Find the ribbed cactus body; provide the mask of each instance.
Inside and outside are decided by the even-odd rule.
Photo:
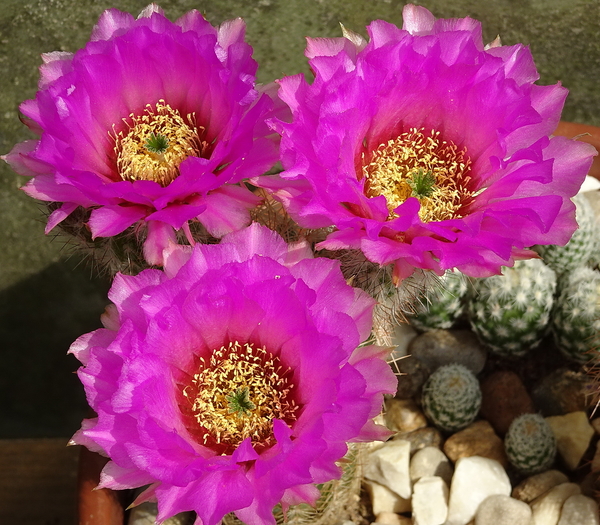
[[[513,421],[505,437],[505,448],[508,459],[521,472],[529,474],[540,472],[549,468],[553,462],[556,454],[556,441],[551,428],[542,416],[538,414],[524,414]]]
[[[423,386],[422,397],[422,406],[427,417],[438,427],[443,430],[452,431],[458,430],[466,426],[474,420],[478,413],[481,405],[481,392],[478,380],[472,372],[462,365],[456,364],[441,366],[431,375]]]
[[[467,281],[465,275],[457,271],[448,271],[440,278],[439,282],[426,291],[420,302],[416,302],[415,313],[407,317],[411,325],[422,331],[451,328],[463,311],[463,299],[467,291]]]
[[[553,269],[558,274],[571,271],[580,266],[594,263],[599,260],[600,241],[594,211],[584,194],[574,196],[573,200],[576,205],[576,218],[579,226],[568,243],[564,246],[551,245],[547,246],[537,246],[536,250],[541,256],[545,263]]]
[[[474,292],[468,303],[468,313],[472,329],[478,336],[493,352],[505,356],[521,356],[540,342],[545,333],[553,303],[553,297],[556,287],[556,274],[539,259],[516,262],[514,268],[504,268],[503,275],[474,280],[473,284]]]
[[[581,267],[566,275],[560,281],[559,292],[552,318],[552,329],[557,347],[566,356],[573,361],[584,363],[597,356],[600,351],[600,273],[586,267]]]

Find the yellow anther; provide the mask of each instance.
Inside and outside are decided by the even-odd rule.
[[[196,125],[194,113],[188,114],[185,119],[176,110],[161,100],[156,104],[146,106],[144,115],[130,114],[128,119],[122,119],[128,128],[114,134],[117,169],[122,179],[130,181],[141,180],[152,180],[166,187],[179,175],[179,165],[189,156],[202,157],[206,152],[207,144],[204,140],[205,129]]]
[[[296,419],[299,407],[292,397],[293,389],[291,369],[288,367],[283,374],[279,358],[271,354],[264,348],[256,347],[249,343],[243,344],[236,341],[214,351],[209,360],[200,359],[200,369],[193,377],[192,382],[182,390],[183,396],[190,401],[192,414],[199,428],[203,443],[212,442],[225,447],[235,447],[249,436],[254,443],[262,446],[274,444],[272,432],[272,419],[281,419],[290,423]]]
[[[382,195],[386,197],[390,220],[395,218],[394,209],[412,196],[418,197],[421,204],[419,215],[423,222],[440,221],[461,217],[461,210],[471,202],[474,193],[467,188],[470,178],[471,163],[466,154],[466,148],[460,151],[454,142],[442,140],[439,131],[424,132],[424,128],[420,129],[412,128],[407,132],[401,133],[398,137],[380,145],[371,154],[363,154],[362,175],[365,179],[365,193],[370,197]],[[417,191],[419,187],[427,189],[421,192]]]

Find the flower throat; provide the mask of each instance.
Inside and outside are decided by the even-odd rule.
[[[201,157],[205,154],[208,146],[204,140],[205,128],[196,126],[195,113],[188,114],[185,119],[162,99],[154,106],[147,104],[144,115],[138,116],[130,114],[128,119],[123,119],[128,129],[114,134],[117,169],[121,178],[126,181],[151,180],[165,187],[179,175],[179,165],[189,156]]]
[[[424,222],[441,221],[462,216],[461,209],[471,202],[474,193],[467,188],[470,178],[471,163],[466,154],[466,148],[460,151],[452,141],[441,141],[439,131],[424,132],[424,128],[413,128],[393,139],[380,145],[368,156],[363,154],[362,176],[366,178],[365,190],[368,197],[385,196],[389,212],[389,219],[395,218],[394,209],[412,196],[419,199],[421,206],[418,217]]]
[[[278,357],[274,356],[264,348],[258,348],[249,343],[243,344],[235,341],[214,351],[208,361],[201,357],[199,371],[193,377],[190,385],[183,389],[183,394],[191,405],[191,412],[195,428],[190,429],[203,445],[215,446],[226,451],[235,447],[249,436],[256,448],[273,445],[272,424],[273,419],[281,419],[287,422],[293,422],[297,417],[298,406],[293,397],[293,386],[290,368],[284,368]]]

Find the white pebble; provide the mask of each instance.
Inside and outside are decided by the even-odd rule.
[[[554,487],[531,503],[531,507],[533,512],[532,516],[531,525],[557,525],[559,520],[562,507],[566,500],[570,497],[581,493],[580,488],[577,484],[571,483],[564,483]]]
[[[558,525],[600,525],[598,504],[592,499],[584,495],[578,494],[569,497],[565,502],[562,508]]]
[[[365,480],[364,484],[367,491],[370,495],[373,513],[376,516],[382,513],[392,512],[397,513],[407,512],[411,511],[411,500],[409,499],[402,498],[388,488],[373,481]]]
[[[492,459],[474,456],[459,459],[456,464],[455,471],[450,489],[448,517],[446,525],[465,525],[473,519],[480,504],[488,497],[495,494],[510,495],[511,489],[509,478],[500,463]]]
[[[385,486],[403,498],[407,499],[411,497],[412,490],[409,470],[410,452],[411,445],[408,441],[400,439],[386,442],[383,446],[373,451],[368,455],[364,471],[364,477]]]
[[[529,525],[531,519],[532,513],[531,509],[528,504],[508,496],[502,495],[494,495],[487,498],[482,502],[477,510],[475,517],[475,525]]]
[[[451,482],[453,470],[449,460],[446,456],[439,448],[430,446],[417,451],[413,456],[410,462],[410,475],[413,483],[424,477],[435,476],[439,476],[449,485]]]
[[[413,488],[413,494],[412,501],[414,525],[441,525],[445,523],[448,513],[448,487],[445,481],[441,477],[435,476],[423,477],[416,482]]]

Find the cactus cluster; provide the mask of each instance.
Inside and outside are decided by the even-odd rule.
[[[548,469],[553,463],[556,453],[556,441],[551,427],[540,414],[523,414],[515,419],[510,426],[504,441],[506,453],[509,460],[518,470],[526,474],[531,474]]]
[[[598,283],[600,279],[600,241],[599,230],[592,206],[584,194],[578,194],[574,199],[579,228],[565,246],[540,246],[534,247],[543,258],[517,262],[512,268],[503,268],[503,275],[472,280],[465,308],[472,329],[492,352],[507,357],[520,357],[539,344],[552,326],[555,343],[567,358],[580,363],[590,361],[593,351],[600,351],[600,305]],[[436,285],[426,291],[421,302],[407,318],[411,325],[420,331],[451,328],[463,312],[463,304],[468,285],[466,277],[458,272],[447,272]]]
[[[467,291],[467,279],[460,271],[447,271],[434,286],[428,288],[419,302],[417,302],[413,313],[407,316],[409,323],[418,330],[425,331],[437,329],[446,329],[451,328],[464,310],[463,299]]]
[[[465,427],[475,419],[481,406],[482,396],[478,380],[472,372],[463,365],[451,364],[440,367],[431,375],[423,386],[422,397],[422,404],[425,414],[438,428],[448,431],[455,431]]]
[[[580,267],[571,273],[565,275],[559,284],[559,292],[552,318],[552,329],[557,347],[565,356],[574,361],[584,363],[595,357],[600,350],[600,273],[587,267]]]
[[[511,268],[504,268],[504,274],[475,280],[473,286],[474,290],[467,307],[471,326],[480,339],[494,352],[506,356],[521,356],[538,344],[545,335],[551,312],[556,285],[556,276],[554,271],[548,268],[539,258],[518,262]]]

